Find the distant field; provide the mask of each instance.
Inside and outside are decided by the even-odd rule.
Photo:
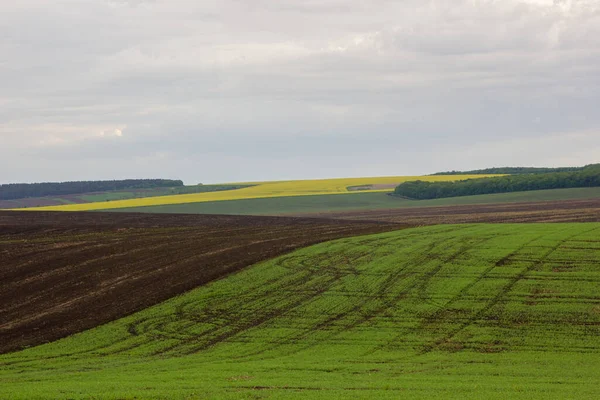
[[[231,399],[251,398],[380,399],[600,399],[600,224],[482,224],[434,226],[338,240],[302,249],[255,266],[125,318],[53,343],[0,356],[0,397],[14,399],[58,398]]]
[[[563,222],[600,222],[600,198],[595,199],[566,200],[535,202],[503,203],[417,207],[320,212],[314,213],[298,213],[293,215],[297,216],[358,221],[375,221],[406,224],[415,226],[441,224],[476,223],[500,223]]]
[[[392,209],[396,208],[433,207],[458,205],[504,203],[589,199],[600,198],[600,188],[574,188],[572,189],[560,189],[459,197],[430,200],[408,200],[378,192],[372,193],[363,193],[328,195],[284,197],[193,203],[147,207],[127,208],[116,211],[159,213],[179,213],[261,215],[310,214],[329,212]]]
[[[0,200],[0,209],[7,209],[30,208],[52,206],[67,204],[76,204],[94,202],[107,202],[121,200],[151,197],[181,194],[202,193],[237,189],[250,186],[246,185],[232,184],[234,185],[201,185],[170,187],[160,187],[141,189],[133,189],[83,193],[57,196],[32,197],[10,200]]]
[[[254,186],[233,190],[205,193],[186,194],[114,201],[83,204],[74,204],[59,206],[38,207],[37,210],[76,211],[83,211],[167,205],[232,200],[300,196],[342,194],[354,193],[358,194],[366,192],[390,192],[394,188],[388,186],[411,180],[446,181],[485,177],[485,175],[449,175],[445,176],[407,176],[352,178],[309,180],[258,182],[233,183],[228,185],[254,185]],[[362,190],[358,191],[347,189],[358,187],[370,187],[370,185],[386,185],[385,189]]]

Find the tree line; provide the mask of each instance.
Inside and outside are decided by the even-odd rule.
[[[0,200],[11,200],[32,197],[55,196],[86,193],[132,189],[147,189],[161,187],[178,187],[183,186],[182,180],[154,179],[128,179],[126,180],[89,181],[55,182],[3,184],[0,185]]]
[[[460,174],[465,175],[477,175],[481,174],[485,175],[498,174],[508,174],[512,175],[521,174],[533,174],[559,172],[573,172],[582,170],[585,167],[560,167],[556,168],[536,167],[495,167],[483,169],[466,171],[454,171],[438,172],[431,175],[456,175]]]
[[[472,179],[450,182],[437,182],[413,181],[402,183],[395,188],[394,195],[415,199],[431,199],[474,195],[513,192],[565,188],[588,187],[600,187],[600,164],[593,164],[571,172],[562,172],[519,174],[496,177]]]

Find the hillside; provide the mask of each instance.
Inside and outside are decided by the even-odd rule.
[[[523,174],[552,173],[550,172],[572,172],[581,170],[585,167],[555,167],[557,168],[549,167],[494,167],[482,169],[465,171],[454,171],[438,172],[431,175],[453,175],[460,174],[477,175],[481,174],[485,175],[496,174],[510,175]]]
[[[114,191],[128,189],[147,189],[161,187],[176,187],[183,186],[182,180],[154,179],[127,179],[125,180],[87,181],[29,183],[0,184],[0,200],[12,200],[33,197],[56,196],[76,194],[105,191]]]
[[[456,175],[458,176],[426,176],[422,177],[408,176],[373,177],[305,180],[232,183],[227,185],[242,185],[247,186],[239,189],[215,192],[161,196],[156,197],[91,203],[87,204],[74,204],[58,206],[36,207],[31,209],[50,211],[81,211],[102,210],[137,207],[195,203],[202,202],[234,200],[322,195],[373,192],[391,192],[395,186],[402,182],[418,179],[423,179],[429,181],[451,181],[459,179],[480,178],[485,176]]]
[[[258,262],[309,244],[353,235],[386,231],[403,227],[396,224],[369,223],[293,218],[223,216],[193,216],[83,213],[6,212],[0,212],[0,322],[0,353],[42,343],[82,331],[142,309]]]
[[[403,213],[403,210],[421,208],[463,206],[472,205],[476,206],[494,204],[510,212],[510,206],[522,203],[554,203],[556,208],[565,208],[558,202],[568,202],[564,206],[584,211],[589,208],[586,201],[600,201],[600,187],[595,188],[579,188],[544,190],[457,197],[426,200],[410,200],[379,192],[371,193],[278,197],[205,202],[113,209],[112,212],[174,213],[189,214],[271,215],[326,215],[335,213],[360,214],[370,211],[385,211]],[[540,209],[547,210],[549,204],[539,204]]]
[[[53,398],[298,398],[429,399],[433,398],[538,399],[558,398],[591,399],[599,397],[600,359],[600,269],[600,224],[506,224],[502,225],[456,225],[419,228],[327,242],[264,262],[125,318],[56,342],[0,357],[0,397],[16,399]]]
[[[173,186],[141,188],[134,188],[114,190],[94,191],[87,191],[75,194],[59,194],[51,196],[35,197],[27,197],[8,200],[0,200],[0,209],[13,209],[55,206],[70,204],[77,204],[97,202],[108,202],[112,201],[152,197],[172,195],[213,192],[238,189],[251,186],[251,185],[232,184],[218,185],[201,185],[181,186]]]
[[[480,179],[470,179],[461,181],[435,182],[419,180],[403,182],[395,188],[394,195],[417,200],[432,199],[476,195],[502,193],[519,192],[537,190],[594,187],[600,187],[600,164],[593,164],[573,172],[558,172],[531,174],[523,174],[493,177],[487,177]]]

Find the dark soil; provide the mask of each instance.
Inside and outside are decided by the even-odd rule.
[[[164,214],[21,212],[0,211],[0,354],[55,340],[99,325],[135,312],[256,263],[307,245],[338,238],[401,229],[404,225],[384,223],[303,218]]]
[[[415,225],[427,225],[445,223],[508,222],[600,222],[600,199],[592,199],[590,200],[573,200],[515,203],[449,206],[437,207],[403,208],[376,210],[367,210],[335,212],[312,214],[302,214],[302,216],[334,218],[338,219],[380,221],[400,223]]]

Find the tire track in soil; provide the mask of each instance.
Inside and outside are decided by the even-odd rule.
[[[180,354],[189,354],[204,350],[221,342],[229,339],[247,330],[261,325],[307,303],[327,290],[335,282],[341,279],[343,275],[328,276],[333,269],[321,268],[317,269],[306,267],[306,269],[297,269],[284,276],[270,280],[274,284],[287,280],[285,286],[280,285],[274,286],[268,291],[261,291],[257,296],[230,299],[235,304],[227,306],[221,304],[222,308],[218,313],[208,313],[203,318],[192,312],[188,313],[183,310],[196,302],[190,301],[177,307],[176,316],[163,317],[159,320],[152,320],[148,319],[130,324],[128,329],[131,335],[151,334],[151,338],[143,342],[137,342],[110,354],[122,353],[145,345],[157,338],[166,339],[176,339],[180,341],[169,347],[156,351],[154,355],[161,355],[173,352]],[[265,298],[269,300],[272,307],[264,307],[270,312],[260,313],[253,319],[237,325],[233,323],[239,319],[238,315],[227,315],[222,312],[229,309],[237,310],[241,305],[253,302],[264,302]],[[227,320],[219,326],[200,335],[196,333],[186,334],[179,326],[175,334],[169,327],[169,322],[175,322],[179,324],[183,321],[189,321],[191,328],[200,323],[213,323],[215,318]],[[302,287],[312,282],[319,282],[321,287],[317,289],[306,289],[305,294],[291,303],[286,304],[282,297],[288,297],[285,293],[294,292],[298,292],[298,287]],[[184,351],[184,347],[195,342],[203,342]],[[322,277],[328,277],[327,284],[323,287]],[[236,327],[225,332],[218,332],[224,329],[231,328],[232,325]],[[300,275],[291,280],[288,278]],[[276,293],[283,293],[278,297]],[[137,328],[144,325],[144,329]],[[272,309],[278,307],[277,311]],[[284,261],[291,257],[287,257]]]
[[[369,321],[393,307],[410,292],[422,283],[418,280],[403,289],[390,299],[385,295],[404,278],[403,269],[398,269],[392,274],[388,274],[386,279],[375,294],[370,293],[370,299],[375,299],[379,301],[383,301],[384,305],[379,307],[372,311],[364,313],[361,313],[369,303],[364,304],[359,302],[363,299],[356,299],[359,303],[349,309],[332,316],[299,334],[293,334],[283,339],[268,343],[263,349],[255,350],[248,354],[241,356],[235,359],[245,359],[263,354],[267,350],[271,351],[279,347],[292,343],[300,343],[315,332],[324,330],[336,323],[352,315],[361,315],[356,321],[350,321],[337,329],[331,329],[331,333],[326,338],[331,339],[342,332],[350,330]],[[418,252],[421,256],[421,260],[426,260],[430,252],[435,248],[440,246],[444,243],[436,242],[432,242],[427,245],[427,250]],[[297,347],[293,350],[286,351],[283,355],[289,355],[312,348],[316,344],[306,344]],[[466,229],[469,226],[463,226],[458,228],[454,227],[454,231]],[[421,234],[412,232],[416,237],[421,236]],[[460,255],[456,254],[448,259],[452,259]],[[283,354],[279,353],[275,357],[279,357]]]
[[[354,307],[352,310],[343,312],[332,316],[314,326],[300,335],[296,335],[270,342],[266,344],[263,349],[257,350],[235,357],[236,360],[246,359],[264,354],[268,350],[277,350],[277,346],[289,345],[295,341],[302,342],[302,340],[308,338],[311,333],[320,329],[327,330],[327,327],[333,326],[335,322],[341,320],[351,314],[355,314],[361,310]],[[542,234],[530,240],[498,261],[477,277],[476,282],[472,282],[468,287],[461,290],[461,294],[465,292],[477,282],[484,278],[493,268],[507,260],[521,249],[525,247],[529,244],[543,237]],[[328,289],[324,289],[319,292],[312,292],[312,296],[309,296],[301,300],[291,308],[287,308],[281,313],[277,313],[270,316],[260,323],[262,324],[293,311],[293,309],[297,308],[310,301],[315,297],[323,293]],[[315,344],[307,344],[298,347],[293,350],[267,357],[260,357],[263,359],[275,358],[294,353],[313,347]],[[352,268],[346,268],[342,269],[338,268],[339,271],[344,273],[340,276],[334,276],[335,279],[328,282],[328,288],[332,288],[341,277],[355,273]],[[342,331],[348,328],[352,329],[352,325],[344,325],[343,327],[332,329],[328,336],[329,340]],[[463,247],[442,262],[444,263],[457,258],[467,250]],[[302,291],[306,294],[312,289],[308,286],[297,288],[297,282],[287,286],[296,287],[295,292]],[[358,260],[362,258],[363,254],[358,254],[352,259],[346,259],[345,261],[350,263]],[[542,259],[537,261],[538,265],[543,262],[552,253],[552,249]],[[417,282],[409,289],[413,289],[422,287],[423,282]],[[232,334],[225,341],[244,331],[246,327],[242,327],[240,331]],[[555,246],[557,250],[564,242],[571,238],[565,238]],[[282,259],[281,265],[285,264],[290,261],[290,257]],[[299,256],[294,257],[302,266],[307,264],[301,260],[297,260]],[[449,304],[459,298],[460,294],[449,301]],[[329,269],[330,274],[334,269],[325,267],[321,269]],[[398,304],[389,301],[388,306]],[[428,271],[427,274],[433,276],[433,271]],[[372,297],[377,298],[377,294],[374,295],[370,293]],[[316,260],[314,264],[320,264]],[[272,279],[275,283],[278,279]],[[248,325],[251,328],[255,326]],[[523,275],[525,277],[526,271]],[[571,236],[576,237],[577,235]]]
[[[474,280],[462,288],[455,296],[450,299],[437,310],[428,317],[423,320],[422,327],[423,327],[437,320],[447,309],[450,305],[458,301],[473,287],[487,277],[490,272],[510,259],[529,244],[543,237],[545,235],[539,235],[520,246],[487,268]]]
[[[528,267],[524,268],[521,272],[511,279],[509,283],[480,310],[473,314],[470,318],[455,329],[451,330],[448,334],[437,340],[433,343],[424,347],[420,354],[426,354],[435,350],[445,343],[447,343],[458,334],[482,318],[485,314],[489,312],[491,308],[498,304],[514,287],[522,279],[530,272],[540,265],[564,243],[575,237],[598,230],[599,228],[594,228],[583,232],[579,232],[573,235],[564,238],[560,240],[538,259],[532,262]]]

